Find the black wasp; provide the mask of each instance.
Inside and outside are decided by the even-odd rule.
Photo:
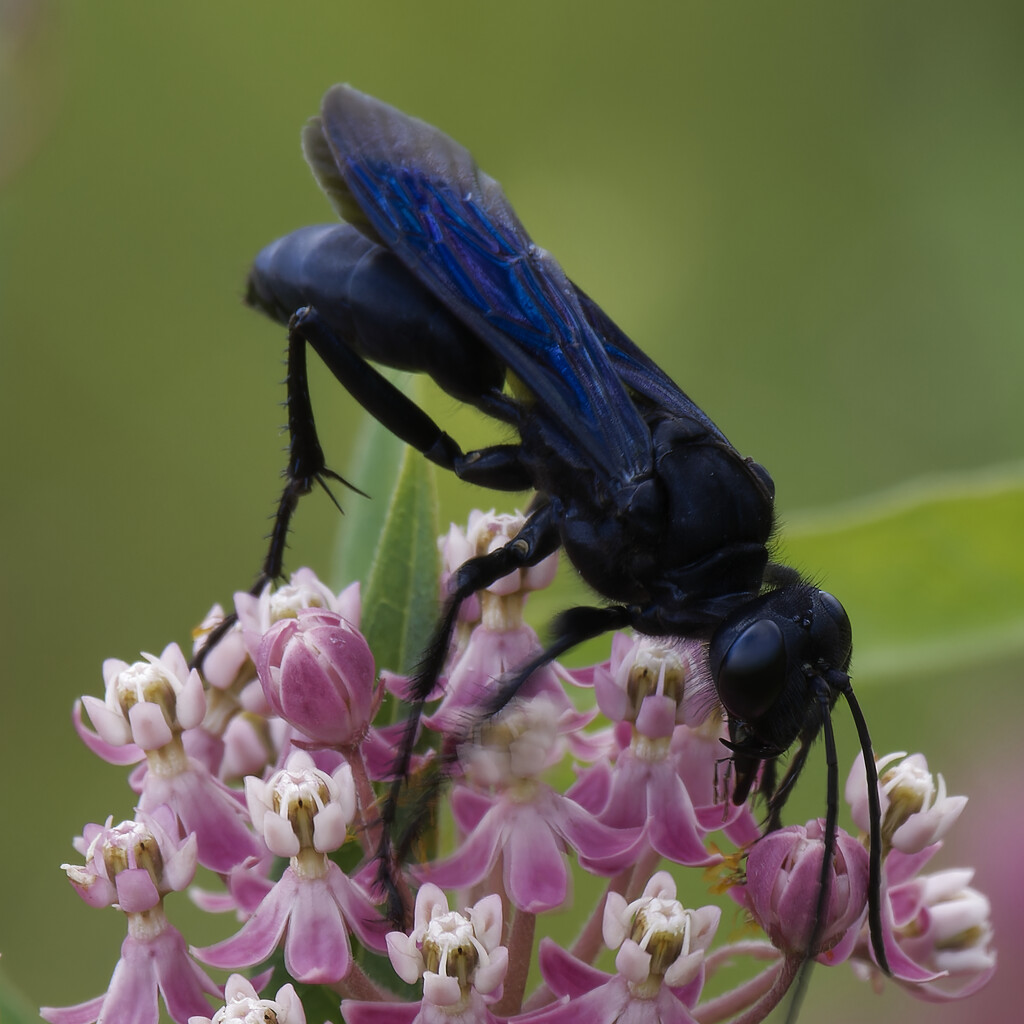
[[[774,525],[774,484],[764,467],[739,455],[711,419],[570,280],[552,257],[532,242],[496,182],[478,169],[468,151],[436,129],[341,84],[331,89],[302,135],[306,160],[345,222],[299,229],[261,251],[249,276],[247,302],[289,327],[288,402],[291,443],[287,479],[259,586],[280,575],[288,525],[298,498],[329,476],[315,430],[306,377],[305,348],[310,345],[354,398],[397,436],[461,479],[499,490],[537,492],[524,525],[511,544],[463,564],[453,577],[451,597],[419,672],[419,695],[425,698],[441,669],[460,601],[519,567],[532,565],[560,547],[606,605],[572,608],[557,619],[550,648],[506,683],[492,710],[507,701],[531,671],[583,640],[627,625],[645,634],[706,639],[718,695],[727,712],[737,804],[747,798],[755,781],[768,804],[767,828],[779,827],[781,810],[819,732],[824,733],[828,774],[825,847],[815,928],[807,941],[808,955],[818,948],[838,823],[838,768],[830,714],[840,694],[851,706],[868,770],[872,800],[870,928],[876,956],[885,968],[881,937],[879,808],[869,734],[849,681],[852,629],[841,603],[782,565],[769,563],[767,547]],[[444,391],[514,429],[519,441],[466,452],[367,361],[429,374]],[[799,745],[783,778],[777,779],[775,761],[795,743]],[[396,790],[384,816],[393,825]]]

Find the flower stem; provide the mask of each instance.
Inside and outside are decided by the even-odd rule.
[[[358,963],[353,962],[348,974],[337,983],[327,986],[343,998],[354,999],[366,1001],[379,1001],[392,1002],[400,1000],[397,995],[384,987],[377,984],[362,970]]]
[[[693,1011],[694,1018],[701,1024],[713,1024],[732,1017],[769,991],[784,964],[780,961],[771,965],[759,974],[733,989],[696,1007]]]
[[[358,801],[358,811],[360,824],[359,837],[364,853],[371,855],[380,848],[381,830],[380,818],[375,809],[377,798],[369,779],[364,759],[358,745],[345,747],[343,752],[352,770]]]
[[[757,988],[767,989],[747,1011],[734,1019],[731,1024],[760,1024],[776,1006],[782,1002],[798,974],[804,960],[802,956],[787,955],[782,961],[773,965],[757,976],[735,990],[709,1002],[695,1011],[694,1015],[701,1024],[712,1024],[729,1016],[752,998],[757,998]],[[735,1006],[727,1008],[725,1004],[735,998]],[[738,998],[742,993],[746,998]]]
[[[720,969],[730,963],[738,956],[749,956],[755,959],[766,960],[776,960],[781,959],[781,954],[777,948],[765,940],[745,940],[725,945],[708,953],[705,958],[705,966],[706,976],[710,978]]]
[[[627,867],[609,880],[605,894],[597,903],[594,910],[572,946],[571,951],[574,956],[587,963],[593,963],[603,945],[603,921],[606,898],[609,892],[615,892],[622,895],[627,891],[634,872],[634,867]]]
[[[504,981],[504,988],[502,997],[491,1009],[496,1016],[506,1017],[518,1013],[521,1008],[531,962],[536,920],[536,915],[516,909],[507,943],[509,963],[509,969]]]

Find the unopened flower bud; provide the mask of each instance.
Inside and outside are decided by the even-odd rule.
[[[747,882],[739,897],[776,947],[788,953],[805,953],[815,927],[822,859],[824,853],[823,824],[819,819],[802,826],[790,826],[767,834],[753,844],[747,858]],[[851,929],[858,928],[867,910],[869,860],[867,850],[855,839],[839,828],[829,882],[829,897],[825,907],[817,953],[828,952],[838,945]]]
[[[279,620],[264,636],[260,644],[256,664],[265,696],[273,711],[314,741],[335,746],[358,744],[366,733],[373,710],[375,669],[373,658],[364,637],[337,612],[309,608],[300,610],[295,617]]]

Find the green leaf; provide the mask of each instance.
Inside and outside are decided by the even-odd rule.
[[[854,667],[858,678],[964,667],[995,659],[1024,648],[1024,466],[1018,464],[967,474],[952,474],[911,483],[889,492],[784,524],[778,559],[801,570],[842,599],[854,625],[855,652]]]
[[[371,416],[365,415],[360,425],[346,477],[369,497],[355,496],[346,505],[345,515],[339,529],[333,560],[332,581],[339,588],[357,580],[367,584],[389,507],[389,498],[395,491],[406,448],[403,442]],[[410,374],[381,369],[386,378],[405,392],[412,387]]]
[[[433,465],[371,417],[365,416],[356,441],[348,477],[370,497],[353,503],[341,526],[334,557],[332,578],[339,588],[356,579],[363,583],[362,631],[374,653],[377,667],[409,673],[426,644],[438,614],[438,506]],[[415,379],[409,374],[382,368],[385,376],[405,393],[415,389]]]
[[[5,972],[0,971],[0,1022],[8,1024],[36,1024],[40,1020],[37,1008],[30,1001],[14,984],[7,976]]]
[[[406,448],[400,461],[398,477],[390,498],[363,595],[362,629],[379,667],[407,673],[413,668],[431,633],[438,611],[437,501],[433,467],[416,451]]]

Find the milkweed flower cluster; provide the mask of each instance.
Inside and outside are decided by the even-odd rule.
[[[448,778],[449,823],[429,801],[412,812],[431,820],[394,882],[409,927],[385,920],[378,862],[402,725],[385,716],[409,687],[398,665],[379,665],[362,631],[359,585],[335,593],[306,568],[276,589],[236,596],[233,626],[216,605],[195,633],[196,668],[175,644],[131,664],[111,658],[103,665],[104,696],[85,696],[74,710],[75,729],[90,749],[113,765],[132,766],[133,819],[87,825],[74,846],[85,863],[63,867],[74,889],[88,905],[124,913],[128,933],[106,991],[81,1005],[41,1011],[51,1024],[156,1024],[161,999],[171,1019],[199,1024],[254,1020],[301,1024],[310,1019],[292,983],[316,990],[349,1024],[527,1024],[762,1020],[784,998],[807,959],[808,936],[816,933],[818,963],[845,964],[876,987],[884,981],[868,934],[868,793],[862,758],[854,765],[845,790],[856,835],[840,829],[828,873],[828,899],[819,901],[824,823],[818,819],[763,835],[749,805],[733,803],[724,718],[701,642],[616,634],[604,662],[569,672],[554,662],[537,671],[504,710],[481,721],[480,710],[503,678],[543,649],[522,611],[528,594],[553,580],[554,559],[512,574],[464,603],[416,750],[409,790],[421,779]],[[995,969],[988,904],[966,868],[924,872],[965,807],[919,755],[892,754],[877,761],[883,844],[881,927],[891,980],[924,1000],[957,999],[981,988]],[[522,518],[475,512],[466,531],[453,527],[440,543],[445,572],[514,538]],[[201,909],[222,915],[224,938],[191,950],[164,910],[164,899],[191,887],[198,865],[212,882],[189,892]],[[761,968],[737,988],[706,998],[704,982],[726,963],[746,957]],[[567,949],[544,934],[546,914],[574,906],[580,933]],[[712,882],[707,906],[686,906],[677,899],[676,879],[696,869]],[[590,906],[573,894],[582,873],[601,878],[601,896]],[[231,975],[222,990],[207,969],[257,972]],[[615,955],[611,972],[592,966],[605,948]],[[726,914],[710,897],[727,892],[733,904]],[[536,988],[527,990],[532,965],[540,969]]]

